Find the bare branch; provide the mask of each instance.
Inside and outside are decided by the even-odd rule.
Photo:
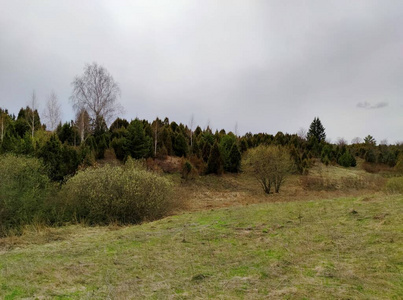
[[[78,112],[84,109],[88,112],[91,118],[95,119],[103,118],[108,125],[117,114],[122,112],[121,106],[117,101],[120,94],[120,88],[105,68],[95,63],[92,64],[85,66],[83,76],[79,77],[76,77],[72,83],[73,88],[73,92],[70,98],[73,104],[73,108]]]
[[[61,120],[61,107],[56,94],[53,90],[50,95],[48,97],[45,109],[43,113],[43,114],[47,127],[50,131],[54,131]]]

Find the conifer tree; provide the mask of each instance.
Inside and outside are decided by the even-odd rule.
[[[315,138],[318,143],[325,141],[326,138],[325,129],[322,124],[319,118],[317,117],[316,116],[311,124],[308,132],[307,135],[308,140],[312,139],[310,138]]]
[[[241,154],[236,143],[234,143],[231,148],[229,155],[229,166],[228,170],[229,172],[236,173],[240,171],[241,159]]]
[[[125,144],[125,151],[131,154],[132,157],[136,159],[148,157],[150,155],[150,151],[152,146],[152,142],[150,137],[146,135],[143,127],[143,123],[137,119],[131,122],[128,127],[128,137]]]
[[[211,149],[211,150],[207,165],[207,174],[215,173],[216,174],[222,174],[223,172],[223,163],[221,155],[218,144],[216,141]]]

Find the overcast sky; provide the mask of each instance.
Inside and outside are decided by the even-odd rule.
[[[296,133],[301,127],[307,129],[315,116],[320,118],[331,141],[343,136],[347,141],[370,134],[378,140],[387,139],[391,144],[403,139],[403,1],[357,1],[298,1],[244,1],[224,0],[207,1],[175,0],[155,1],[88,1],[0,0],[0,105],[17,114],[20,108],[29,104],[31,93],[35,90],[40,104],[39,111],[43,111],[48,96],[53,89],[63,106],[63,121],[72,120],[74,113],[69,98],[72,91],[71,83],[76,75],[82,75],[85,64],[95,62],[105,67],[119,84],[121,91],[121,102],[125,112],[123,117],[129,120],[136,118],[152,120],[157,116],[188,125],[193,113],[195,122],[203,128],[208,124],[214,129],[234,130],[237,122],[239,132]]]

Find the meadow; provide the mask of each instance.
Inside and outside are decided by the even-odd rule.
[[[55,228],[36,225],[26,227],[23,234],[0,239],[0,298],[9,299],[137,299],[141,298],[158,299],[268,299],[401,299],[403,295],[403,197],[401,193],[388,190],[386,176],[367,174],[361,168],[349,169],[317,164],[309,177],[294,176],[289,178],[281,194],[265,196],[254,178],[246,174],[202,177],[185,182],[177,174],[165,176],[174,182],[176,198],[183,204],[173,215],[157,221],[131,226],[100,226],[72,225]],[[316,183],[307,186],[306,180]]]

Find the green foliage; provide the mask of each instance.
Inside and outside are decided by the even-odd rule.
[[[80,144],[80,139],[78,129],[70,124],[71,123],[66,122],[66,123],[62,125],[60,123],[56,130],[58,137],[62,144],[65,143],[74,146]]]
[[[13,149],[16,154],[32,155],[34,153],[34,149],[33,140],[31,136],[31,133],[27,131],[24,135],[22,139],[16,139],[15,142],[14,149]]]
[[[201,146],[202,151],[201,152],[201,156],[204,162],[207,162],[210,156],[211,149],[212,147],[210,143],[203,140],[202,140],[201,144],[202,148]]]
[[[126,128],[128,127],[129,123],[126,119],[117,118],[111,125],[109,129],[110,131],[111,132],[112,132],[117,129]]]
[[[40,150],[39,157],[43,159],[44,164],[47,166],[50,178],[55,181],[63,181],[67,175],[73,175],[76,171],[80,162],[80,160],[77,151],[73,147],[66,145],[62,145],[56,134],[53,134],[50,138]]]
[[[197,176],[197,172],[195,168],[190,161],[186,160],[182,165],[182,178],[186,180],[193,179]]]
[[[381,145],[383,146],[379,146],[380,149],[377,161],[380,163],[388,165],[389,167],[393,167],[395,166],[397,162],[397,158],[394,152],[392,152],[387,146]]]
[[[126,139],[122,137],[123,138],[116,138],[116,137],[112,139],[111,146],[114,150],[116,158],[120,160],[124,160],[126,158],[128,153],[125,150],[125,143]]]
[[[49,180],[46,175],[46,171],[43,165],[38,159],[21,156],[17,156],[10,154],[0,156],[0,163],[1,167],[0,178],[0,236],[4,236],[11,231],[15,233],[20,233],[24,225],[31,224],[35,222],[42,222],[47,219],[48,215],[46,212],[46,203],[49,192]]]
[[[396,164],[394,168],[397,172],[403,174],[403,152],[399,154],[397,160]]]
[[[335,152],[332,146],[332,145],[327,144],[322,148],[321,155],[321,161],[327,165],[331,162],[335,160],[335,156],[336,156]]]
[[[323,141],[325,141],[326,138],[325,129],[322,124],[319,118],[315,117],[313,121],[310,126],[309,130],[307,134],[307,139],[310,140],[311,138],[315,138],[315,140],[319,143]]]
[[[351,155],[350,151],[345,151],[344,154],[341,155],[338,160],[338,164],[344,167],[355,167],[356,165],[356,160],[352,154]]]
[[[227,170],[228,172],[237,173],[240,171],[241,165],[241,154],[236,143],[234,143],[231,148],[229,155],[229,162]]]
[[[240,158],[237,162],[237,155],[234,150],[237,150],[237,146],[233,151],[232,156],[231,158],[231,151],[234,144],[236,147],[236,143],[237,141],[235,135],[232,134],[224,135],[221,138],[220,144],[219,144],[223,162],[224,164],[224,170],[230,172],[238,172],[239,166],[236,165],[237,163],[240,164]]]
[[[211,149],[210,155],[207,164],[207,174],[215,173],[216,174],[222,174],[223,172],[223,162],[218,144],[216,141]]]
[[[96,136],[96,152],[95,152],[97,160],[98,159],[103,159],[105,156],[105,152],[108,147],[107,138],[106,134],[103,134]]]
[[[170,197],[171,185],[166,179],[142,169],[138,168],[132,160],[129,158],[124,167],[106,165],[101,168],[89,168],[80,172],[75,176],[68,180],[62,189],[62,194],[66,202],[70,216],[80,220],[84,220],[91,224],[107,224],[113,222],[118,222],[122,224],[137,223],[147,220],[154,220],[163,217],[169,212],[172,207],[172,202]]]
[[[370,135],[366,136],[364,139],[364,143],[368,145],[375,146],[376,144],[376,140]]]
[[[372,148],[371,148],[367,150],[364,157],[365,161],[371,163],[375,163],[377,159],[376,156],[375,150]]]
[[[143,126],[143,124],[140,120],[136,119],[131,121],[128,127],[128,135],[124,147],[124,151],[129,154],[136,159],[145,158],[151,155],[152,139],[148,136],[146,136]]]
[[[183,157],[187,156],[188,150],[188,143],[185,137],[182,133],[177,133],[179,134],[175,134],[175,136],[173,146],[174,152],[176,156],[180,157],[185,156]]]

